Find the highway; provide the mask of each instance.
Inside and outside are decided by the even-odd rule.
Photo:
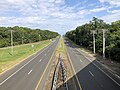
[[[39,51],[35,54],[25,60],[21,63],[15,66],[15,67],[0,75],[0,90],[42,90],[44,89],[45,81],[48,75],[52,61],[53,61],[53,58],[56,46],[57,46],[59,39],[58,37],[56,40],[49,45],[43,49]]]
[[[76,46],[68,40],[66,40],[68,39],[64,40],[67,51],[68,56],[69,60],[69,61],[71,65],[73,76],[72,75],[71,80],[73,77],[76,84],[76,90],[120,90],[120,80],[118,79],[113,75],[108,72],[98,63],[97,62],[96,60],[92,60],[90,56],[84,55],[84,54],[80,49],[79,51],[77,46]],[[67,81],[69,84],[70,79]],[[69,90],[71,90],[70,87]]]

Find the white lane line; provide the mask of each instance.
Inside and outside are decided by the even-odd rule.
[[[49,44],[46,48],[37,55],[30,60],[25,64],[12,74],[0,83],[0,85],[1,85],[11,78],[13,76],[22,69],[32,61],[43,52],[49,47],[52,45],[49,46]]]
[[[93,73],[90,71],[89,72],[91,75],[92,76],[94,77]]]
[[[80,58],[80,62],[84,62],[81,60]]]
[[[38,61],[41,62],[43,60],[41,59]]]
[[[98,66],[93,62],[91,61],[93,60],[91,60],[83,54],[82,55],[88,60],[95,66],[102,72],[115,83],[119,86],[120,86],[120,84],[116,81],[110,76],[105,72]],[[78,51],[80,52],[79,49]]]
[[[114,82],[119,86],[120,86],[120,84],[116,81],[110,76],[99,67],[94,63],[93,63],[95,66],[107,76]]]
[[[28,74],[28,75],[34,70],[31,69]]]

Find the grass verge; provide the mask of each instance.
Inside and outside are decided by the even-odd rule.
[[[0,48],[0,73],[1,73],[8,69],[14,65],[19,63],[29,56],[40,50],[46,46],[50,44],[51,41],[50,40],[46,40],[44,41],[43,41],[35,43],[22,45],[16,46],[14,46],[13,50],[14,52],[12,56],[11,52],[11,48],[10,47],[8,48]]]

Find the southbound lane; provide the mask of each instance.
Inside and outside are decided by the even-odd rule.
[[[9,70],[5,73],[1,75],[0,76],[0,90],[36,90],[40,89],[38,90],[43,90],[46,78],[48,74],[48,72],[50,68],[55,49],[58,43],[59,39],[58,37],[57,39],[48,46],[41,50],[35,54],[28,58],[24,61],[13,68]]]

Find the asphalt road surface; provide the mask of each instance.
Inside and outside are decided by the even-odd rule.
[[[115,77],[111,74],[102,69],[102,66],[99,65],[96,60],[92,61],[91,60],[89,57],[87,59],[85,55],[83,55],[82,51],[78,50],[75,45],[72,44],[69,40],[65,40],[65,43],[69,59],[69,61],[71,64],[72,69],[73,69],[72,71],[74,75],[73,76],[71,79],[74,78],[76,85],[76,90],[120,90],[120,80]],[[68,89],[70,90],[70,88]],[[68,81],[69,83],[69,80]]]
[[[45,83],[46,78],[48,75],[48,73],[50,69],[51,64],[53,59],[51,58],[53,58],[55,49],[57,44],[58,44],[59,38],[58,38],[54,41],[48,46],[41,50],[35,54],[28,58],[24,61],[13,68],[9,70],[5,73],[1,75],[0,76],[0,90],[43,90]]]

